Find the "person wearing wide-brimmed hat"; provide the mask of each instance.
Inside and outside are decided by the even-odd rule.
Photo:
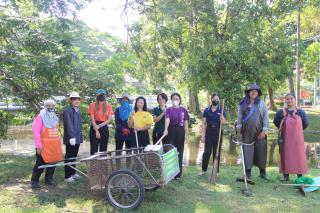
[[[80,145],[83,141],[82,128],[82,121],[80,111],[80,97],[79,93],[75,92],[71,92],[68,99],[70,105],[67,107],[63,113],[64,134],[63,141],[66,146],[65,163],[74,162],[76,157],[77,157]],[[69,182],[73,182],[81,177],[75,173],[77,172],[71,167],[74,167],[77,165],[73,165],[71,166],[65,166],[65,181]]]
[[[40,189],[39,180],[41,175],[44,169],[38,167],[49,163],[53,163],[63,160],[61,143],[59,135],[59,119],[55,113],[55,100],[49,99],[44,102],[44,109],[40,111],[40,113],[35,119],[32,125],[32,128],[34,136],[34,141],[36,149],[36,162],[34,166],[32,175],[31,180],[31,187],[34,189]],[[45,183],[48,185],[53,185],[53,175],[56,167],[50,167],[46,168],[45,179]]]
[[[123,94],[120,99],[120,105],[115,111],[115,119],[116,127],[115,134],[116,150],[120,150],[123,149],[123,145],[125,142],[125,148],[127,149],[133,147],[132,143],[134,143],[133,138],[133,129],[128,127],[128,121],[127,123],[130,114],[132,110],[132,106],[130,104],[130,98],[128,94],[129,93],[123,93]]]
[[[107,151],[107,147],[109,138],[109,133],[108,124],[110,123],[113,113],[112,107],[107,101],[106,95],[106,91],[103,89],[98,89],[96,92],[96,101],[90,104],[89,106],[88,113],[90,117],[91,122],[90,133],[89,138],[90,136],[90,154],[93,155],[97,152],[102,152]]]
[[[253,145],[243,145],[244,158],[247,178],[251,178],[251,170],[253,165],[255,165],[259,168],[260,172],[260,177],[263,179],[268,179],[266,175],[267,146],[267,132],[269,127],[268,116],[268,112],[267,105],[260,98],[262,92],[259,86],[255,84],[251,84],[249,88],[245,90],[245,96],[240,103],[238,114],[237,130],[237,134],[238,140],[246,144],[250,144],[253,143]]]

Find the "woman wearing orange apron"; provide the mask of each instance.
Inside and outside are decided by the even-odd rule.
[[[41,175],[44,169],[39,169],[38,167],[49,163],[53,163],[63,160],[61,143],[59,135],[59,120],[54,111],[55,103],[53,100],[46,100],[44,103],[44,109],[40,113],[35,119],[33,123],[32,128],[34,136],[34,141],[36,149],[36,162],[34,166],[31,181],[31,187],[34,189],[40,189],[39,180]],[[46,169],[45,178],[45,182],[47,185],[51,185],[54,183],[52,181],[55,167],[51,167]]]

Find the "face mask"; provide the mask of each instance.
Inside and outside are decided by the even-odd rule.
[[[125,106],[129,106],[129,102],[127,101],[121,101],[121,105],[127,107]]]
[[[104,94],[101,94],[97,96],[97,100],[102,102],[106,100],[106,98]]]
[[[213,106],[217,106],[219,103],[219,101],[215,100],[213,100],[212,103]]]
[[[50,113],[55,112],[55,109],[53,108],[48,108],[46,109],[48,113],[49,111]]]
[[[178,106],[179,105],[179,101],[175,100],[176,101],[172,101],[172,105],[174,106]]]

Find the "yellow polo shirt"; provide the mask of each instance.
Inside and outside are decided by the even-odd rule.
[[[153,123],[153,119],[152,115],[148,112],[144,111],[137,111],[139,112],[135,112],[135,120],[136,124],[135,124],[137,128],[143,128],[149,125],[152,125]],[[133,121],[134,123],[133,118],[133,116],[130,116],[130,120],[129,122],[133,124],[134,124]]]

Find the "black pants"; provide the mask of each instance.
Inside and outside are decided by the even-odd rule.
[[[116,145],[116,150],[120,150],[123,149],[123,144],[125,144],[125,149],[127,149],[131,148],[131,140],[127,139],[128,140],[120,140],[116,139],[115,141]]]
[[[67,158],[73,158],[77,157],[80,145],[81,144],[76,144],[75,146],[69,145],[71,144],[66,144],[66,145],[65,163],[72,162],[73,162],[77,159],[70,159],[70,160]],[[76,170],[68,166],[65,166],[65,177],[66,179],[70,177],[75,174],[76,174]],[[76,165],[71,165],[74,167],[76,167]]]
[[[184,127],[181,127],[169,126],[168,131],[168,140],[170,144],[177,148],[179,161],[179,165],[180,171],[178,175],[175,177],[181,177],[182,173],[182,169],[183,157],[184,148],[185,132]]]
[[[36,162],[33,169],[33,173],[31,179],[31,181],[39,182],[40,177],[44,170],[45,169],[39,169],[38,167],[46,164],[42,158],[42,156],[37,154],[36,155]],[[52,182],[53,176],[55,169],[55,167],[49,167],[51,168],[46,168],[45,177],[45,183]]]
[[[162,137],[163,133],[159,134],[161,133],[153,132],[152,139],[153,139],[153,143],[154,145],[157,141],[158,143],[158,140]],[[167,137],[167,136],[162,139],[162,144],[168,144],[169,143]]]
[[[130,139],[122,140],[117,139],[115,140],[116,146],[116,150],[122,150],[123,148],[123,144],[125,144],[125,149],[128,149],[132,147],[132,141]],[[116,152],[117,155],[121,155],[122,151],[118,151],[120,152]],[[127,153],[129,153],[128,150]],[[133,147],[135,147],[134,145]]]
[[[137,132],[138,142],[139,147],[145,147],[150,144],[149,134],[148,130],[144,130],[146,131],[139,131]],[[135,139],[133,144],[133,148],[134,147],[138,146],[135,144],[137,144],[136,142],[136,138],[134,135]]]
[[[213,161],[214,163],[214,159],[215,159],[218,146],[219,131],[219,127],[209,127],[211,128],[207,128],[205,134],[205,146],[202,161],[202,171],[207,171],[209,161],[212,153]],[[220,144],[218,156],[218,161],[220,157],[221,143]],[[222,142],[222,134],[221,137],[220,142]]]
[[[101,138],[99,139],[96,138],[96,134],[94,129],[92,125],[91,124],[90,131],[90,154],[93,155],[97,152],[103,152],[107,151],[107,148],[109,136],[109,131],[107,126],[100,127],[98,131],[99,131]],[[101,122],[95,122],[98,124],[103,123]]]

